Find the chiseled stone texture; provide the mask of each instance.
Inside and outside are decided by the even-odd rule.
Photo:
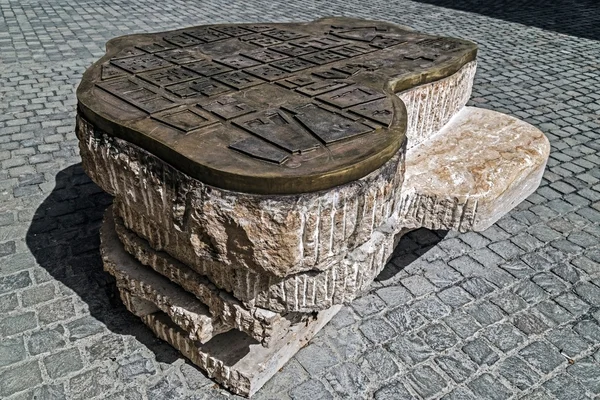
[[[427,140],[436,133],[456,114],[465,106],[470,98],[477,65],[475,60],[464,65],[458,72],[446,78],[427,84],[416,87],[397,94],[404,103],[407,110],[407,148],[409,149]]]
[[[104,211],[112,199],[90,181],[81,168],[74,128],[76,108],[75,90],[85,69],[104,54],[105,41],[120,35],[174,29],[184,26],[213,23],[308,20],[339,13],[409,25],[418,30],[473,40],[480,45],[477,72],[470,105],[510,114],[542,129],[553,147],[540,188],[486,231],[465,233],[419,230],[405,234],[393,257],[373,285],[369,298],[381,297],[386,305],[374,300],[375,308],[355,302],[345,307],[254,396],[255,400],[302,400],[333,399],[354,389],[361,379],[336,379],[345,363],[357,364],[369,379],[365,399],[419,399],[412,381],[414,373],[429,365],[447,384],[431,398],[445,400],[494,398],[496,383],[508,388],[514,400],[593,399],[599,395],[600,343],[591,336],[600,319],[600,312],[586,292],[574,289],[578,282],[600,286],[600,128],[599,124],[600,76],[597,72],[600,49],[600,36],[600,3],[571,0],[507,0],[503,2],[460,0],[398,0],[392,7],[385,1],[331,0],[327,2],[261,2],[245,0],[189,2],[166,0],[156,2],[56,0],[52,2],[0,0],[0,242],[0,277],[28,272],[31,284],[5,288],[0,295],[0,397],[8,399],[168,399],[179,400],[234,399],[169,345],[160,340],[120,304],[113,280],[101,268],[98,231]],[[75,347],[79,348],[84,368],[53,379],[47,374],[45,358]],[[456,345],[439,353],[419,338],[430,325],[447,325],[456,335]],[[540,376],[524,390],[522,380],[509,380],[499,372],[516,356]],[[524,335],[513,323],[513,316],[529,309],[551,327],[540,335]],[[466,343],[479,337],[500,357],[496,363],[478,365],[462,349]],[[503,319],[484,328],[468,313],[473,305],[489,302],[503,309]],[[436,299],[450,311],[441,316],[422,316],[423,300]],[[50,318],[55,322],[41,322],[37,317],[57,302],[74,311]],[[557,278],[549,292],[538,284],[541,273]],[[460,280],[439,281],[438,276],[449,271],[460,275]],[[487,373],[494,377],[482,392],[479,378]],[[418,295],[406,289],[418,281]],[[464,367],[446,373],[445,364]],[[515,299],[513,308],[497,299]],[[406,354],[424,360],[413,365]],[[506,251],[507,244],[518,246],[519,251]],[[597,240],[582,246],[585,237]],[[559,350],[575,361],[572,366]]]
[[[194,330],[190,331],[190,322],[197,321],[197,330],[206,334],[206,339],[210,339],[214,333],[220,333],[232,328],[238,329],[265,345],[269,344],[272,338],[288,327],[290,323],[302,319],[302,315],[287,314],[283,316],[264,309],[246,307],[229,293],[219,289],[206,278],[163,252],[157,252],[134,233],[124,228],[117,217],[115,222],[111,207],[106,212],[101,232],[103,261],[106,270],[117,278],[117,285],[121,288],[120,293],[130,309],[144,308],[134,313],[140,317],[154,312],[160,309],[184,330],[190,333],[190,338],[194,339]],[[197,309],[198,318],[190,314],[190,309]],[[173,304],[178,297],[185,299],[185,303],[179,300],[178,304]],[[141,299],[150,303],[149,308]],[[135,257],[125,251],[128,248]],[[137,298],[131,303],[131,295]],[[217,325],[217,330],[212,329],[213,324]],[[195,295],[195,299],[190,299],[190,294]],[[207,318],[207,312],[213,317]],[[147,264],[151,269],[142,265]],[[184,319],[179,316],[182,312]],[[187,308],[186,303],[192,305]],[[177,294],[181,292],[188,294]]]
[[[115,210],[117,214],[116,223],[116,231],[126,250],[144,264],[173,280],[180,282],[178,270],[186,271],[185,275],[190,276],[189,269],[194,270],[194,275],[207,276],[212,283],[224,290],[232,293],[234,297],[242,301],[246,307],[252,308],[259,307],[275,312],[310,312],[329,308],[333,305],[347,303],[369,289],[372,282],[383,268],[393,251],[396,242],[403,232],[398,218],[391,218],[374,232],[368,241],[347,254],[345,258],[326,271],[302,273],[282,278],[235,269],[215,262],[210,263],[192,258],[179,261],[165,252],[157,251],[144,239],[138,236],[127,227],[127,216],[123,220],[119,215],[119,201]],[[139,216],[129,219],[130,223],[140,222],[139,228],[152,226],[152,222]],[[193,281],[181,286],[192,292],[196,291]],[[157,229],[146,229],[145,233],[161,235]],[[175,248],[181,247],[176,240],[170,240]],[[126,209],[125,213],[131,216],[132,210]]]
[[[297,195],[277,196],[255,195],[228,191],[209,186],[180,172],[143,149],[95,129],[90,123],[78,117],[77,132],[84,169],[99,186],[116,197],[123,206],[151,219],[165,239],[151,243],[155,249],[164,250],[182,260],[195,259],[227,265],[239,270],[246,270],[281,277],[304,271],[325,269],[340,259],[348,251],[364,243],[379,226],[396,213],[403,176],[403,156],[395,156],[378,169],[359,180],[324,191]],[[128,226],[144,237],[145,228]],[[172,248],[174,240],[183,246],[177,249]]]
[[[169,319],[166,315],[159,312],[143,316],[142,320],[148,325],[157,336],[171,344],[194,363],[207,372],[208,376],[215,380],[234,393],[245,396],[251,396],[269,380],[300,348],[304,347],[321,328],[331,320],[342,306],[335,306],[313,316],[305,323],[293,324],[289,330],[280,333],[276,340],[268,347],[264,347],[239,331],[233,330],[215,337],[209,342],[202,345],[188,338],[187,333],[183,331]]]
[[[406,159],[405,179],[403,187],[401,212],[407,228],[451,229],[463,232],[470,230],[485,230],[536,190],[541,180],[550,150],[548,139],[540,130],[525,122],[497,112],[466,106],[436,135],[407,152]]]

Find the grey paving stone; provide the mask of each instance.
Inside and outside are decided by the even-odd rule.
[[[46,356],[43,361],[46,370],[49,376],[54,379],[62,377],[83,368],[83,363],[78,348],[72,348]]]
[[[333,366],[339,362],[339,357],[327,346],[320,344],[311,343],[306,347],[302,349],[297,353],[296,358],[299,362],[312,376],[317,375]]]
[[[549,398],[550,398],[550,396],[547,391],[543,388],[537,388],[531,392],[519,398],[521,400],[545,400]]]
[[[357,398],[364,397],[368,388],[368,377],[355,363],[347,362],[348,363],[343,363],[330,370],[330,371],[325,377],[333,389],[336,395],[342,398]]]
[[[374,397],[375,400],[411,400],[415,398],[405,387],[402,383],[398,382],[393,382],[375,392]]]
[[[433,350],[440,352],[455,345],[458,341],[456,334],[442,324],[438,323],[434,323],[424,327],[418,334]]]
[[[494,291],[495,287],[483,278],[478,276],[473,277],[467,280],[460,286],[464,289],[475,298],[478,298],[483,296]]]
[[[180,398],[184,392],[184,384],[177,375],[171,372],[159,380],[153,385],[149,387],[146,391],[146,395],[149,400],[156,400]]]
[[[28,346],[29,352],[33,355],[48,352],[59,349],[65,346],[66,342],[64,336],[64,329],[60,326],[53,329],[45,329],[32,333],[28,340]]]
[[[584,340],[581,336],[576,333],[568,327],[565,327],[560,329],[552,331],[548,336],[548,340],[561,352],[572,358],[585,351],[589,348],[590,344]]]
[[[383,318],[373,318],[363,322],[359,328],[363,335],[369,340],[374,343],[381,343],[386,341],[394,337],[396,333],[395,329]]]
[[[556,296],[554,299],[558,304],[567,310],[576,317],[581,315],[585,313],[589,310],[590,306],[574,294],[569,292]]]
[[[408,378],[415,391],[425,398],[433,396],[437,394],[447,386],[446,380],[432,368],[430,366],[424,365],[425,366],[420,366],[414,369]]]
[[[290,397],[295,400],[305,399],[326,400],[334,398],[332,394],[327,391],[323,384],[319,381],[312,379],[301,384],[295,388],[290,391]]]
[[[460,387],[455,389],[454,390],[443,397],[442,400],[476,400],[476,397],[471,392],[464,388]]]
[[[486,326],[492,324],[501,320],[504,318],[504,315],[500,308],[496,306],[488,301],[484,301],[465,307],[465,310],[472,316],[476,319],[481,326]]]
[[[500,292],[496,292],[490,299],[490,301],[501,309],[508,314],[512,314],[517,312],[525,308],[527,304],[522,298],[513,293],[509,291],[502,291]]]
[[[505,322],[488,327],[484,332],[484,336],[488,339],[490,343],[503,352],[508,352],[523,343],[526,337],[515,327],[511,324]]]
[[[448,305],[453,308],[458,308],[464,305],[469,303],[473,299],[469,293],[459,286],[453,286],[442,291],[437,294],[438,298],[444,303]]]
[[[481,325],[469,314],[461,310],[457,310],[450,315],[444,318],[444,322],[459,336],[464,339],[473,336],[477,331],[481,329]]]
[[[563,373],[545,382],[543,385],[547,390],[553,394],[553,396],[560,400],[573,399],[586,399],[590,398],[586,395],[585,390],[578,382],[566,373]]]
[[[23,271],[16,274],[0,277],[0,294],[6,293],[27,287],[32,284],[28,271]]]
[[[90,316],[86,316],[79,319],[72,321],[65,325],[69,332],[69,338],[72,342],[86,337],[100,333],[104,331],[104,327],[99,321],[94,318]]]
[[[521,359],[515,356],[512,356],[500,362],[498,369],[499,373],[515,387],[521,390],[525,390],[533,386],[539,380],[540,376],[533,370]]]
[[[38,317],[40,324],[44,325],[63,320],[71,318],[75,316],[75,311],[73,303],[70,298],[62,298],[49,303],[45,303],[38,308]]]
[[[554,324],[561,324],[569,321],[574,317],[567,310],[560,306],[552,300],[546,300],[536,305],[533,310],[546,317],[550,321]]]
[[[468,386],[478,398],[494,400],[499,400],[508,399],[512,394],[509,389],[504,386],[500,381],[489,374],[485,373],[468,383]]]
[[[114,379],[111,373],[105,369],[96,368],[77,375],[69,379],[70,392],[74,400],[75,399],[89,399],[107,392],[112,386]]]
[[[592,358],[588,357],[578,361],[567,368],[567,372],[584,384],[584,387],[593,393],[596,394],[600,393],[600,364]]]
[[[556,348],[543,341],[536,341],[519,351],[519,355],[532,366],[546,374],[549,373],[560,365],[567,363],[565,359]]]
[[[17,362],[24,360],[26,356],[25,346],[22,337],[16,337],[11,339],[5,339],[0,342],[0,368],[3,367],[8,366]]]
[[[422,362],[433,356],[435,353],[423,340],[418,337],[410,335],[412,336],[399,336],[386,346],[388,350],[407,364],[412,365]]]
[[[600,342],[600,326],[596,322],[589,320],[583,320],[575,325],[574,328],[575,331],[584,338],[592,343],[596,343]]]
[[[4,317],[0,319],[0,335],[5,337],[14,335],[37,327],[36,317],[34,312],[25,312],[25,313],[14,315]]]
[[[396,327],[398,332],[401,333],[409,332],[417,329],[424,325],[427,321],[417,310],[411,307],[401,307],[387,313],[386,318]],[[383,328],[382,332],[385,332],[386,328]]]
[[[304,380],[307,375],[301,366],[294,359],[290,363],[286,364],[279,373],[266,384],[266,389],[268,392],[269,384],[278,384],[279,382],[278,388],[291,387],[296,385]],[[181,365],[180,369],[186,385],[190,390],[197,390],[203,387],[215,384],[211,380],[207,378],[203,372],[197,367],[188,362]],[[285,382],[286,378],[289,379],[291,378],[293,383],[287,386],[280,383]]]
[[[417,310],[420,314],[430,320],[434,320],[439,319],[447,315],[451,312],[451,308],[446,305],[436,298],[432,297],[426,299],[420,300],[413,304],[413,308]]]
[[[431,282],[424,277],[418,275],[414,275],[408,277],[401,280],[402,283],[414,296],[419,297],[434,292],[436,288]]]
[[[435,361],[436,365],[455,381],[458,385],[463,382],[472,377],[478,368],[476,364],[475,364],[458,351],[453,351],[445,355],[435,357]]]
[[[550,327],[540,317],[529,310],[527,310],[516,315],[512,317],[512,321],[517,328],[527,335],[537,334],[541,334],[546,331]]]
[[[371,294],[357,299],[352,303],[352,307],[356,312],[359,316],[363,317],[371,315],[380,311],[386,306],[385,302],[380,298],[374,294]]]
[[[548,295],[544,290],[537,285],[531,281],[527,280],[523,280],[513,287],[513,292],[517,295],[523,299],[529,304],[536,304],[546,299]]]
[[[497,362],[499,358],[497,354],[488,344],[484,339],[480,338],[476,338],[469,341],[462,347],[462,351],[470,357],[470,359],[477,363],[479,365],[486,365],[490,366]]]
[[[45,385],[37,388],[33,390],[31,394],[35,400],[64,400],[67,398],[65,392],[63,384],[56,384],[54,385]]]
[[[119,366],[116,371],[117,377],[126,382],[139,378],[146,378],[155,374],[156,368],[151,360],[139,353],[134,353],[123,358],[117,361]]]
[[[346,360],[358,358],[366,349],[368,341],[365,340],[360,333],[350,328],[346,328],[341,330],[337,330],[335,336],[329,338],[327,341],[333,350],[339,355],[341,360]]]
[[[40,369],[37,360],[32,360],[12,367],[0,372],[0,395],[6,397],[42,383],[42,378]]]
[[[411,301],[413,297],[407,289],[401,286],[391,286],[389,287],[385,287],[377,290],[376,293],[388,306],[392,307],[405,305]]]
[[[15,293],[10,293],[0,297],[0,313],[5,314],[9,312],[13,311],[19,306],[18,301],[17,294]]]
[[[591,305],[596,306],[600,305],[600,287],[599,287],[588,282],[581,282],[581,284],[575,285],[574,289],[576,294]]]
[[[565,283],[559,278],[554,274],[550,272],[543,272],[533,276],[532,281],[547,292],[552,295],[557,295],[565,291],[567,287]]]
[[[119,336],[110,334],[103,336],[97,337],[90,340],[88,345],[85,346],[85,350],[89,359],[93,362],[101,360],[111,359],[115,359],[122,355],[125,348],[124,340]]]
[[[31,288],[24,290],[21,294],[21,300],[24,307],[29,307],[33,305],[51,300],[55,297],[55,288],[53,283],[49,282],[42,285],[37,285]]]
[[[395,375],[401,371],[391,354],[383,348],[378,347],[365,353],[364,359],[361,363],[361,368],[369,377],[371,381],[377,382],[386,380]]]

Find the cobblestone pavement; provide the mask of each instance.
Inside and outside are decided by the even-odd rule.
[[[82,173],[74,131],[75,88],[85,68],[103,53],[104,42],[117,35],[218,22],[310,20],[325,15],[344,15],[388,20],[429,32],[473,39],[480,44],[479,67],[471,104],[514,115],[539,127],[550,137],[552,152],[541,188],[526,201],[486,232],[461,234],[419,230],[408,235],[370,293],[347,307],[257,394],[258,399],[417,398],[470,399],[589,399],[600,395],[600,111],[600,42],[492,18],[488,16],[403,0],[331,0],[327,2],[191,1],[130,2],[122,0],[0,0],[0,399],[112,398],[143,399],[215,399],[231,397],[152,334],[119,303],[99,261],[98,232],[101,215],[111,200]],[[525,21],[548,17],[524,7]]]

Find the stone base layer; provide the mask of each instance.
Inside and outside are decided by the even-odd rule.
[[[216,334],[232,329],[240,330],[267,347],[271,340],[292,323],[303,322],[307,315],[299,314],[291,314],[281,315],[261,308],[248,308],[228,293],[217,288],[205,278],[166,254],[152,249],[133,233],[125,231],[117,216],[116,223],[110,207],[107,211],[101,231],[102,255],[105,269],[115,277],[124,303],[130,302],[131,295],[136,301],[129,306],[141,310],[135,314],[140,316],[160,310],[166,314],[178,325],[188,333],[190,338],[204,342]],[[117,231],[122,231],[120,236],[124,239],[124,243],[135,243],[135,258],[128,253],[117,235]],[[149,263],[154,270],[147,267]]]

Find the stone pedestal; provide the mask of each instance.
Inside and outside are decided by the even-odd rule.
[[[488,110],[466,107],[476,72],[476,46],[470,42],[415,33],[399,26],[371,21],[329,19],[307,24],[221,25],[116,39],[108,43],[106,56],[87,71],[78,92],[79,103],[77,129],[84,169],[96,183],[116,198],[107,213],[101,235],[105,269],[115,277],[123,303],[155,332],[233,393],[250,396],[346,304],[367,291],[388,260],[402,234],[416,228],[468,230],[484,230],[535,190],[541,178],[550,149],[542,132],[517,119]]]

